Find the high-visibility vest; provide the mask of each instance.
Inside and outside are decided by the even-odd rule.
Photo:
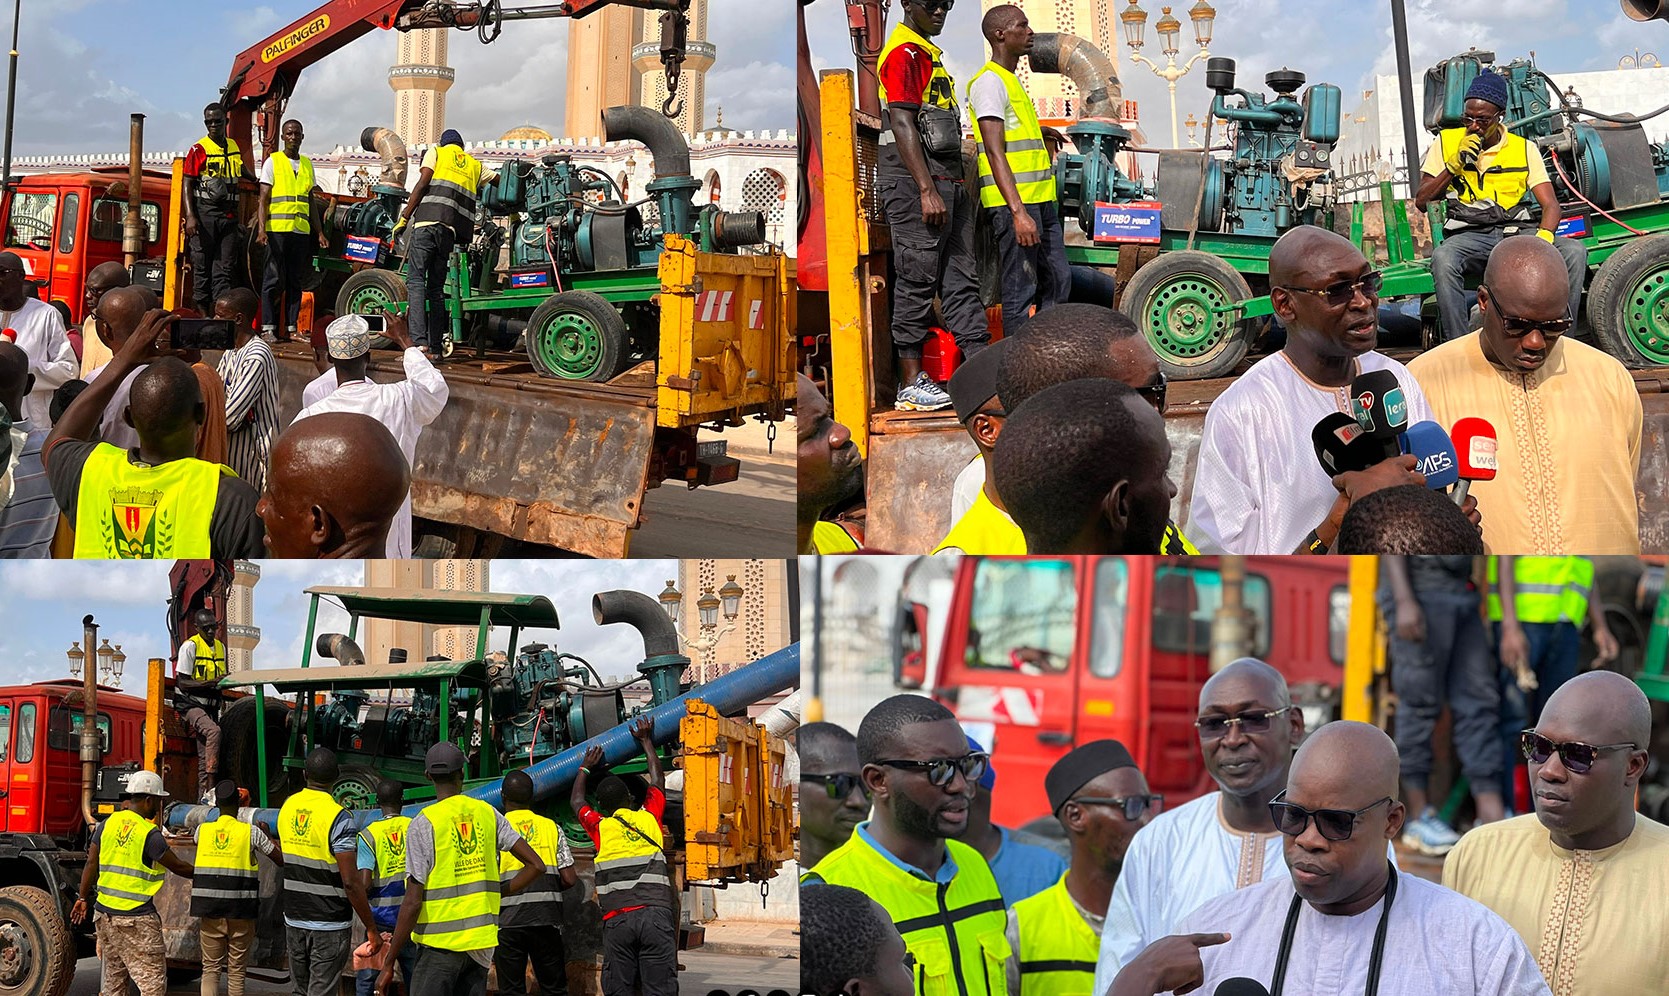
[[[833,554],[854,553],[860,550],[858,542],[842,527],[837,523],[825,520],[820,520],[814,524],[813,541],[816,552],[820,554]]]
[[[501,898],[497,836],[497,811],[485,802],[460,794],[430,804],[421,814],[433,827],[435,861],[425,885],[424,898],[411,939],[427,947],[453,951],[469,951],[497,947]]]
[[[148,867],[144,859],[145,845],[150,834],[158,831],[157,826],[133,810],[122,809],[111,815],[106,821],[99,840],[99,868],[96,884],[96,904],[111,912],[126,913],[150,902],[162,886],[165,873],[162,869]]]
[[[226,138],[224,148],[206,135],[196,143],[203,148],[207,156],[201,176],[235,179],[243,174],[243,162],[239,145],[234,139]]]
[[[1460,177],[1468,187],[1464,192],[1450,186],[1446,199],[1463,205],[1493,202],[1513,218],[1528,218],[1528,207],[1518,210],[1527,197],[1530,148],[1528,141],[1510,132],[1504,132],[1504,137],[1489,167],[1482,171],[1463,171]],[[1452,160],[1466,134],[1466,128],[1452,128],[1441,131],[1440,138],[1445,163]]]
[[[1514,559],[1515,597],[1515,616],[1520,623],[1554,623],[1568,620],[1581,628],[1587,617],[1589,599],[1593,588],[1595,569],[1590,557],[1520,556]],[[1502,617],[1499,594],[1498,557],[1489,557],[1487,564],[1487,580],[1491,590],[1485,602],[1490,621],[1500,621]]]
[[[329,794],[310,788],[305,788],[290,796],[281,808],[278,827],[284,859],[284,906],[286,914],[293,920],[339,923],[351,921],[353,915],[336,857],[330,848],[330,830],[342,808]]]
[[[518,895],[503,895],[502,890],[524,866],[512,853],[501,854],[500,876],[501,888],[501,927],[559,924],[561,916],[558,864],[560,829],[554,821],[524,809],[506,813],[506,819],[545,863],[546,873]]]
[[[828,854],[802,878],[858,888],[887,910],[916,963],[916,996],[972,996],[976,994],[1007,996],[1006,963],[1011,951],[1005,935],[1007,920],[1004,900],[982,854],[956,840],[946,840],[948,858],[957,865],[957,873],[949,883],[930,882],[904,871],[870,844],[856,832],[845,843]]]
[[[195,647],[195,656],[192,677],[200,681],[218,681],[228,674],[225,645],[217,639],[211,643],[204,640],[200,634],[195,634],[189,642]]]
[[[129,461],[127,451],[106,442],[95,447],[84,465],[77,500],[74,556],[79,559],[209,559],[212,555],[209,530],[221,475],[231,470],[196,458],[184,458],[153,466],[138,466]]]
[[[594,865],[597,899],[602,912],[609,913],[640,906],[659,906],[676,909],[676,902],[667,861],[663,849],[663,834],[657,819],[645,810],[622,808],[603,818],[598,827],[598,845]]]
[[[406,861],[406,840],[411,818],[397,814],[369,824],[361,833],[372,849],[376,864],[373,873],[373,884],[368,900],[379,923],[393,923],[405,895]]]
[[[1160,553],[1166,555],[1199,555],[1200,551],[1182,532],[1174,521],[1168,521],[1162,540]]]
[[[252,920],[258,918],[259,870],[252,852],[252,830],[249,824],[239,821],[235,815],[224,815],[213,822],[201,825],[196,833],[198,838],[191,892],[190,912],[191,916]]]
[[[1017,124],[1011,129],[1004,118],[1005,157],[1013,174],[1020,200],[1024,204],[1053,203],[1056,199],[1055,178],[1034,106],[1015,75],[996,63],[988,61],[971,79],[968,86],[970,114],[978,144],[978,160],[981,207],[1005,208],[1006,202],[994,176],[978,121],[972,109],[971,94],[974,83],[986,73],[994,73],[1004,84]]]
[[[301,155],[294,164],[283,152],[275,152],[271,158],[273,162],[273,182],[269,205],[267,231],[272,232],[290,232],[307,234],[311,232],[311,193],[315,185],[314,168],[309,156]]]
[[[448,224],[462,240],[473,228],[482,164],[457,145],[439,146],[435,151],[435,161],[426,192],[411,216],[414,223],[430,221]]]
[[[1089,996],[1093,993],[1100,938],[1078,912],[1066,888],[1064,875],[1055,885],[1014,904],[1012,912],[1018,922],[1020,989],[1018,996]]]
[[[1022,531],[1009,515],[994,506],[982,487],[970,509],[957,521],[932,553],[936,554],[948,550],[958,550],[965,554],[980,555],[1025,555],[1027,551],[1026,541]]]
[[[959,114],[955,93],[954,81],[943,64],[942,49],[900,21],[891,31],[876,63],[878,67],[884,64],[894,50],[905,44],[916,45],[929,55],[932,61],[932,71],[923,95],[922,106],[937,108],[955,116]],[[878,87],[883,119],[883,129],[879,139],[881,146],[892,145],[896,141],[887,107],[889,99],[884,82],[880,82]]]

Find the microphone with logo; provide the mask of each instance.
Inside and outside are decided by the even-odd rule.
[[[1465,501],[1471,481],[1491,481],[1498,471],[1497,450],[1497,434],[1492,424],[1484,419],[1476,417],[1463,417],[1455,423],[1452,434],[1455,450],[1457,454],[1459,485],[1453,494],[1457,505]]]
[[[1416,457],[1417,462],[1415,470],[1425,476],[1428,489],[1445,491],[1458,480],[1458,466],[1455,448],[1449,437],[1436,422],[1422,421],[1409,427],[1404,436],[1406,452]]]
[[[1377,370],[1360,374],[1352,382],[1349,388],[1353,415],[1370,439],[1376,444],[1383,460],[1402,454],[1399,437],[1408,425],[1408,407],[1403,389],[1395,374],[1388,370]]]
[[[1312,431],[1312,439],[1317,458],[1330,478],[1347,472],[1364,471],[1381,460],[1379,444],[1369,438],[1359,423],[1351,415],[1334,411],[1316,423]]]
[[[1237,977],[1224,980],[1219,984],[1213,992],[1213,996],[1270,996],[1269,990],[1260,983],[1252,979],[1243,977]]]

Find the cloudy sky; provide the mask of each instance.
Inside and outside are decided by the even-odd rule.
[[[1657,21],[1642,24],[1626,19],[1616,0],[1495,0],[1489,3],[1459,3],[1452,0],[1406,0],[1408,31],[1414,73],[1472,47],[1494,50],[1503,62],[1535,52],[1538,66],[1551,73],[1613,69],[1621,56],[1654,50],[1669,63],[1669,23]],[[1211,0],[1218,11],[1211,54],[1236,58],[1239,86],[1260,91],[1265,73],[1286,66],[1305,72],[1309,82],[1332,82],[1342,87],[1346,114],[1360,105],[1361,90],[1374,88],[1374,76],[1397,71],[1386,0]],[[961,88],[987,58],[988,47],[980,35],[981,4],[976,0],[958,0],[939,39],[949,69]],[[845,27],[844,5],[836,0],[816,0],[806,11],[815,68],[851,68],[853,63]],[[1165,82],[1129,60],[1127,48],[1116,54],[1125,98],[1139,101],[1145,130],[1155,142],[1169,139],[1168,98]],[[1205,118],[1212,96],[1205,86],[1203,60],[1177,84],[1178,119]],[[1161,15],[1158,0],[1142,2],[1149,15],[1144,56],[1160,59],[1155,24]],[[1186,13],[1192,0],[1170,0],[1175,14],[1183,23],[1181,59],[1197,51]],[[888,28],[901,16],[900,0],[892,0]],[[1096,0],[1122,12],[1128,0]]]
[[[169,563],[130,563],[103,565],[66,561],[8,561],[0,564],[0,592],[4,592],[6,625],[0,628],[0,685],[67,676],[66,650],[82,637],[81,618],[91,612],[100,627],[100,638],[121,646],[128,659],[126,689],[142,690],[145,659],[167,656],[166,606]],[[604,675],[631,675],[643,657],[642,640],[629,625],[596,626],[591,616],[590,597],[600,591],[621,588],[657,595],[667,579],[677,577],[677,563],[669,561],[494,561],[490,578],[494,591],[547,595],[555,605],[562,630],[537,634],[534,638],[590,660]],[[361,562],[264,561],[255,594],[256,620],[263,638],[254,655],[257,668],[299,667],[310,597],[302,591],[313,585],[356,585],[364,582]],[[320,631],[345,631],[346,614],[334,609],[320,612]],[[494,649],[501,649],[508,633],[492,636]]]
[[[147,113],[147,150],[184,150],[201,135],[200,111],[224,85],[236,55],[320,6],[320,0],[272,0],[260,4],[239,0],[22,0],[14,155],[125,151],[131,112]],[[557,19],[506,24],[498,41],[483,47],[473,32],[454,32],[448,46],[457,81],[448,95],[448,119],[474,141],[530,122],[560,133],[566,77],[567,22]],[[792,129],[793,26],[787,1],[716,0],[709,12],[709,40],[717,46],[717,63],[708,74],[706,120],[710,125],[722,105],[725,126],[740,129]],[[303,72],[288,112],[305,121],[311,149],[355,143],[363,126],[393,122],[394,96],[385,79],[396,52],[396,33],[376,30]],[[10,28],[10,3],[3,3],[0,21]],[[515,6],[541,6],[552,0],[524,0]]]

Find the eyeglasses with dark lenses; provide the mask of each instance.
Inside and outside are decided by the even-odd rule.
[[[1302,293],[1323,298],[1327,306],[1336,308],[1346,306],[1352,302],[1358,289],[1371,298],[1376,296],[1383,286],[1384,279],[1383,274],[1378,271],[1373,271],[1356,280],[1348,280],[1340,281],[1319,289],[1290,286],[1280,287],[1290,292]]]
[[[1526,760],[1539,764],[1545,764],[1554,753],[1558,754],[1564,766],[1573,774],[1587,774],[1597,761],[1600,753],[1628,749],[1639,749],[1635,743],[1626,743],[1603,745],[1593,745],[1577,742],[1556,743],[1538,734],[1532,729],[1525,729],[1520,736],[1520,751]]]
[[[862,789],[866,799],[870,797],[870,791],[863,782],[860,775],[849,773],[827,774],[809,774],[801,773],[802,780],[815,782],[823,785],[830,799],[844,799],[850,796],[855,789]]]
[[[1276,827],[1281,833],[1295,837],[1304,833],[1309,823],[1313,820],[1321,836],[1329,841],[1340,842],[1349,840],[1353,833],[1357,819],[1363,814],[1382,804],[1392,803],[1391,797],[1385,797],[1354,811],[1330,809],[1310,810],[1281,800],[1287,795],[1284,790],[1269,805],[1270,812]]]
[[[1080,797],[1067,800],[1081,805],[1108,806],[1120,808],[1126,820],[1133,822],[1141,818],[1142,814],[1150,809],[1156,816],[1162,809],[1164,797],[1159,794],[1119,797]]]
[[[1574,320],[1568,317],[1546,320],[1532,320],[1509,315],[1500,309],[1494,293],[1485,284],[1480,287],[1487,292],[1488,307],[1495,312],[1500,319],[1507,338],[1520,339],[1533,332],[1540,332],[1544,339],[1553,340],[1568,332],[1574,324]]]
[[[954,771],[959,770],[969,783],[977,782],[986,771],[990,758],[988,753],[970,753],[958,758],[944,758],[926,761],[892,759],[873,762],[879,765],[926,773],[930,784],[942,787],[951,783]]]
[[[1233,717],[1219,716],[1209,716],[1196,719],[1195,724],[1202,739],[1217,739],[1226,735],[1231,724],[1237,725],[1243,734],[1253,734],[1267,732],[1271,727],[1273,718],[1290,710],[1292,706],[1265,712],[1244,713]]]
[[[1463,115],[1463,125],[1470,125],[1487,126],[1500,119],[1502,112],[1497,111],[1486,115],[1473,115],[1467,114]]]
[[[924,10],[931,14],[941,10],[948,13],[953,8],[954,0],[920,0],[920,3]]]
[[[1138,395],[1151,404],[1162,413],[1165,409],[1168,387],[1168,377],[1160,370],[1155,381],[1136,390]]]

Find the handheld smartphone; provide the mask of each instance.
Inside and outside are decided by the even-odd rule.
[[[176,321],[172,329],[171,344],[175,349],[220,350],[229,350],[233,348],[235,332],[233,320],[205,318],[181,318]]]
[[[359,315],[367,324],[369,334],[373,336],[380,336],[386,333],[385,314],[379,313],[363,313]]]

